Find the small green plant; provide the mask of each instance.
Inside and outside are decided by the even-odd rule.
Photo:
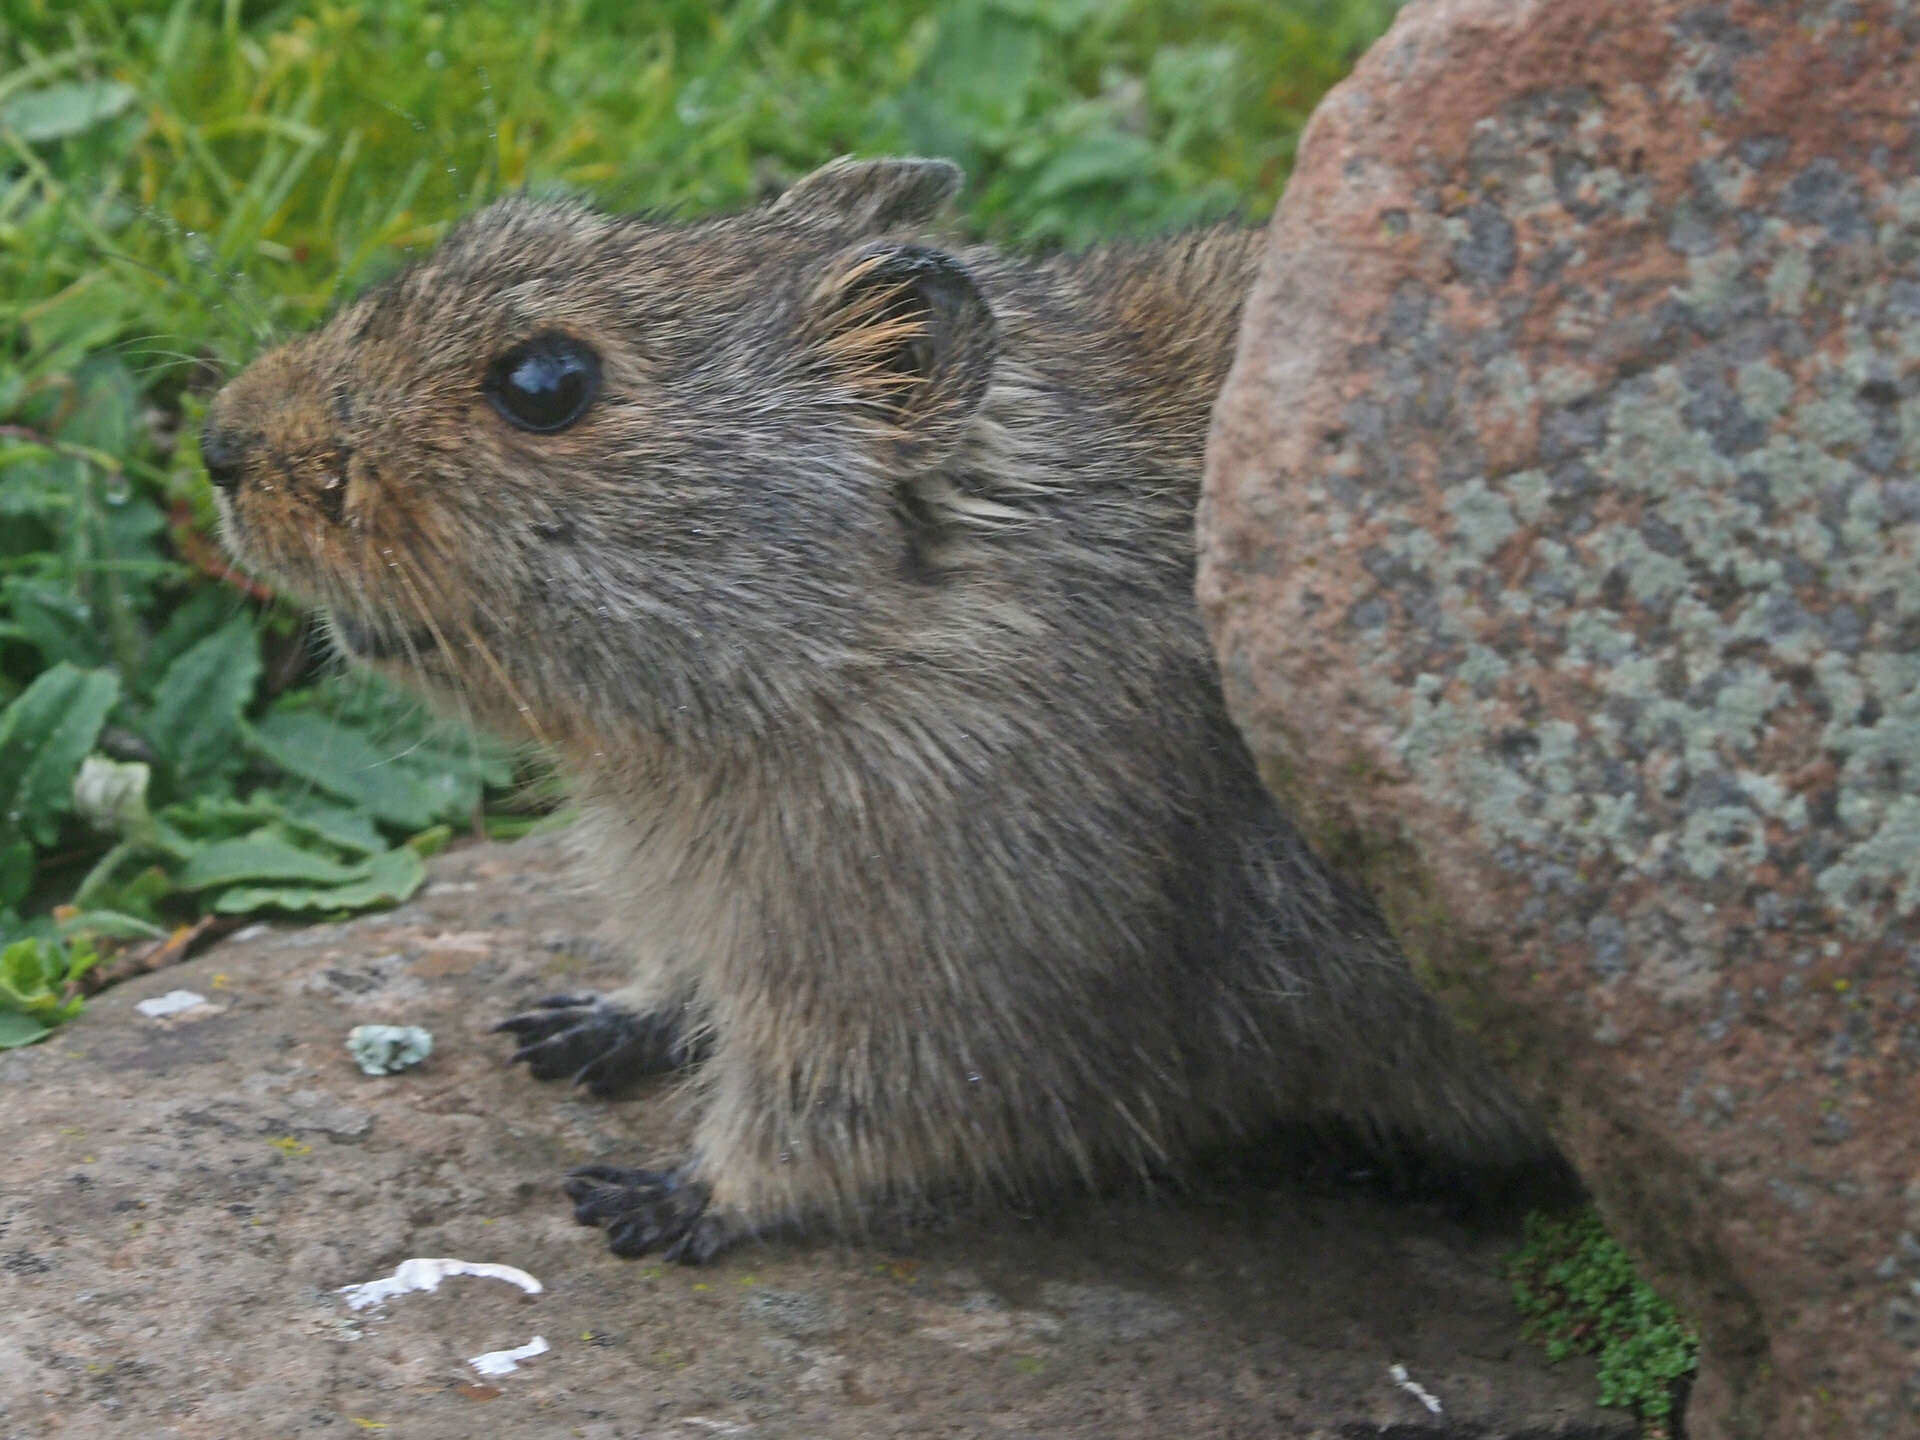
[[[1628,1255],[1606,1232],[1596,1212],[1588,1210],[1566,1219],[1536,1213],[1526,1217],[1524,1246],[1508,1262],[1516,1304],[1528,1322],[1528,1333],[1543,1342],[1550,1359],[1557,1361],[1575,1354],[1597,1354],[1601,1404],[1631,1408],[1641,1417],[1648,1440],[1662,1440],[1671,1434],[1670,1422],[1676,1383],[1695,1368],[1698,1339],[1672,1307],[1641,1281]]]
[[[57,938],[26,936],[0,948],[0,1049],[29,1044],[47,1034],[53,1025],[76,1014],[82,1002],[70,989],[97,960],[96,952],[84,938],[68,944]]]

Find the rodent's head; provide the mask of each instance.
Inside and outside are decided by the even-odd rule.
[[[830,687],[883,654],[890,613],[915,583],[915,480],[937,475],[961,443],[986,390],[995,356],[995,318],[960,261],[912,235],[958,188],[959,171],[941,161],[835,162],[757,212],[683,225],[604,215],[578,203],[507,198],[467,220],[428,258],[348,305],[321,329],[261,357],[213,400],[201,441],[231,549],[244,561],[325,610],[344,650],[430,690],[455,694],[496,725],[524,726],[573,747],[599,745],[614,724],[694,734],[728,719],[753,724],[800,703],[792,676],[802,668]]]

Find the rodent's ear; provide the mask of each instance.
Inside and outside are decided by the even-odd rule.
[[[818,356],[841,383],[851,385],[897,428],[910,449],[942,451],[978,407],[987,389],[997,348],[994,317],[964,265],[955,257],[928,247],[882,242],[864,246],[835,258],[814,293],[812,326]]]
[[[860,161],[844,156],[798,180],[770,205],[768,214],[823,223],[856,235],[880,232],[897,225],[920,224],[932,219],[957,193],[965,177],[959,167],[946,160],[908,157]]]

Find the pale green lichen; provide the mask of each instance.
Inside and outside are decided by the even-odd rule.
[[[1498,356],[1488,363],[1486,377],[1490,395],[1488,406],[1490,416],[1503,423],[1523,424],[1531,415],[1538,398],[1525,361],[1517,356]]]
[[[1415,573],[1431,573],[1443,557],[1443,547],[1439,539],[1424,528],[1410,525],[1402,529],[1393,540],[1394,552],[1404,558]]]
[[[1870,437],[1870,429],[1857,404],[1851,396],[1828,394],[1805,399],[1797,408],[1794,420],[1796,429],[1805,441],[1820,450],[1831,452],[1858,446]]]
[[[1476,643],[1468,643],[1466,653],[1457,673],[1473,688],[1480,690],[1495,683],[1506,675],[1511,668],[1507,662],[1489,647]]]
[[[1896,238],[1898,229],[1920,227],[1920,177],[1887,188],[1886,203],[1892,218],[1880,231],[1879,242],[1883,248],[1890,248]]]
[[[1771,422],[1785,410],[1794,393],[1795,383],[1792,377],[1767,361],[1755,360],[1740,366],[1736,373],[1736,392],[1747,415],[1763,422]]]
[[[1719,723],[1716,728],[1723,739],[1738,751],[1749,751],[1758,743],[1761,727],[1771,712],[1789,698],[1790,688],[1758,664],[1744,663],[1727,667],[1730,678],[1720,689],[1714,700],[1714,713]]]
[[[428,1031],[418,1026],[383,1025],[363,1025],[352,1028],[345,1045],[361,1070],[368,1075],[381,1076],[393,1074],[420,1064],[432,1053],[432,1037]]]
[[[1538,386],[1539,397],[1549,403],[1563,405],[1593,394],[1600,386],[1600,378],[1587,367],[1563,364],[1554,364],[1546,367],[1541,375]]]
[[[1819,452],[1793,434],[1775,434],[1753,459],[1753,466],[1764,478],[1771,504],[1784,511],[1792,511],[1816,498],[1830,484],[1844,481],[1848,473],[1845,464]],[[1824,532],[1807,531],[1797,538],[1796,550],[1808,543],[1827,544]],[[1817,527],[1818,516],[1804,517]]]
[[[1715,878],[1732,863],[1743,863],[1750,868],[1765,859],[1766,845],[1763,828],[1751,811],[1742,807],[1718,806],[1694,812],[1687,816],[1680,832],[1679,849],[1683,862],[1695,878],[1704,880]]]
[[[1710,317],[1720,317],[1744,292],[1744,262],[1737,251],[1714,251],[1706,255],[1690,257],[1688,284],[1676,291],[1676,297]]]
[[[1685,590],[1690,582],[1689,570],[1680,558],[1655,551],[1637,528],[1621,525],[1597,526],[1586,542],[1593,559],[1587,572],[1603,576],[1617,569],[1625,576],[1629,594],[1636,603],[1651,608],[1663,608]]]
[[[1512,508],[1506,498],[1490,490],[1484,479],[1475,478],[1450,491],[1445,502],[1454,523],[1456,539],[1475,559],[1485,559],[1507,542],[1518,530]]]
[[[1896,887],[1895,908],[1905,914],[1920,906],[1920,866],[1914,858],[1920,854],[1920,798],[1905,795],[1884,810],[1868,836],[1859,844],[1849,848],[1841,860],[1823,870],[1815,881],[1820,893],[1835,907],[1845,907],[1861,888],[1891,883]]]
[[[1812,280],[1811,263],[1805,252],[1796,248],[1787,250],[1774,264],[1765,283],[1770,306],[1782,315],[1793,316],[1799,313]]]
[[[1804,829],[1808,818],[1805,797],[1790,792],[1773,776],[1742,769],[1735,774],[1736,782],[1755,808],[1765,815],[1782,820],[1789,828],[1796,830]]]
[[[1594,609],[1578,611],[1569,618],[1567,628],[1567,660],[1572,663],[1611,666],[1630,657],[1636,648],[1635,638],[1631,632],[1616,625],[1608,619],[1610,612]]]
[[[1878,217],[1847,210],[1849,190],[1816,173],[1800,186],[1792,216],[1733,220],[1763,176],[1725,150],[1695,170],[1696,191],[1673,222],[1656,221],[1648,244],[1685,243],[1687,276],[1671,293],[1700,323],[1684,357],[1617,381],[1588,348],[1644,317],[1616,313],[1616,294],[1603,279],[1556,287],[1544,333],[1572,343],[1496,355],[1467,386],[1480,405],[1488,454],[1506,454],[1514,424],[1531,420],[1560,446],[1551,463],[1449,483],[1445,543],[1437,550],[1420,513],[1379,506],[1359,450],[1348,454],[1370,495],[1368,520],[1401,571],[1432,587],[1421,640],[1454,645],[1456,672],[1424,677],[1409,696],[1380,668],[1375,696],[1402,705],[1401,759],[1457,798],[1483,833],[1544,885],[1563,885],[1567,866],[1605,858],[1649,876],[1675,872],[1744,891],[1768,856],[1768,837],[1828,826],[1833,840],[1814,847],[1818,890],[1845,926],[1864,933],[1920,905],[1920,667],[1900,626],[1920,619],[1920,323],[1911,294],[1920,247],[1920,180],[1878,194],[1864,177],[1858,193]],[[1565,212],[1544,181],[1556,153],[1573,147],[1576,203],[1614,208],[1606,226],[1653,192],[1603,163],[1609,120],[1596,107],[1564,124],[1527,112],[1513,146],[1492,157],[1515,232],[1565,233]],[[1803,726],[1810,708],[1824,716],[1819,742],[1839,769],[1830,809],[1816,822],[1798,772],[1767,773],[1772,729],[1790,711]],[[1500,636],[1517,622],[1542,665],[1606,697],[1597,712],[1513,729],[1537,698],[1529,668]],[[1886,263],[1845,269],[1844,310],[1823,300],[1814,247],[1878,236]],[[1468,347],[1436,304],[1424,335],[1394,334],[1396,351],[1435,356],[1423,384]],[[1702,85],[1700,104],[1728,102],[1723,77],[1680,68]],[[1775,348],[1781,323],[1819,330],[1801,347]]]
[[[1500,488],[1507,495],[1515,514],[1525,525],[1539,524],[1548,514],[1551,495],[1551,490],[1546,472],[1536,469],[1528,469],[1507,475],[1499,481]]]

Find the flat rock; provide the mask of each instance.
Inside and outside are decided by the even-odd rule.
[[[1688,1430],[1699,1437],[1920,1435],[1920,552],[1920,9],[1911,3],[1681,3],[1677,0],[1416,0],[1312,120],[1215,418],[1200,526],[1200,588],[1233,710],[1272,785],[1300,809],[1322,848],[1372,885],[1417,964],[1542,1102],[1613,1226],[1706,1331]]]
[[[1513,1231],[1355,1194],[1213,1186],[1179,1200],[1067,1201],[1042,1213],[926,1218],[866,1244],[801,1237],[750,1242],[707,1270],[614,1259],[595,1232],[573,1224],[557,1182],[571,1164],[644,1159],[674,1139],[674,1108],[659,1089],[610,1103],[534,1082],[511,1068],[491,1022],[541,995],[617,982],[551,841],[467,848],[437,859],[422,895],[394,911],[312,929],[253,927],[185,964],[108,991],[44,1045],[0,1056],[0,1435],[157,1436],[651,1437],[1086,1436],[1518,1437],[1629,1440],[1631,1421],[1591,1406],[1595,1376],[1584,1363],[1551,1368],[1519,1334],[1500,1266]],[[514,1266],[541,1283],[537,1295],[497,1278],[462,1276],[355,1311],[340,1292],[419,1256]],[[423,1067],[378,1080],[358,1072],[343,1042],[357,1023],[421,1023],[436,1037]],[[549,1347],[508,1374],[483,1377],[471,1361],[539,1336]],[[206,1002],[154,1019],[138,1003],[181,989]],[[1396,1363],[1446,1407],[1437,1419],[1388,1376]]]

